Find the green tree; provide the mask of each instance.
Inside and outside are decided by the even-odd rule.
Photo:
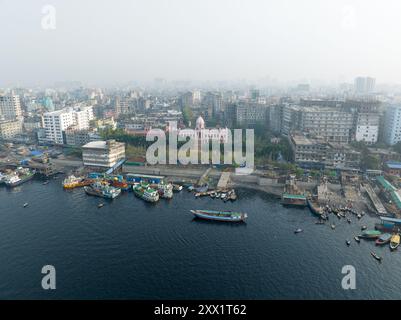
[[[184,124],[187,126],[188,126],[191,121],[192,123],[193,117],[193,113],[191,109],[187,106],[185,107],[184,107],[182,111]]]

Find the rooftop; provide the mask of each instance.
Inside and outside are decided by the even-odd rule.
[[[125,143],[117,142],[115,140],[111,140],[103,141],[105,140],[100,140],[98,141],[92,141],[82,146],[82,148],[99,149],[107,149],[109,145],[118,145],[123,144]]]
[[[386,166],[391,169],[401,169],[401,162],[397,162],[389,161],[387,163],[386,161]]]

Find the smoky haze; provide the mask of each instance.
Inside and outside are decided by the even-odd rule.
[[[130,81],[149,81],[157,77],[173,80],[188,79],[207,81],[242,79],[277,78],[284,81],[317,79],[328,82],[351,81],[355,76],[368,75],[376,77],[378,81],[398,83],[401,72],[401,0],[326,1],[316,0],[276,0],[152,0],[114,1],[84,0],[44,1],[0,0],[0,34],[2,42],[0,53],[0,85],[51,83],[55,81],[78,80],[93,83],[108,83]],[[42,29],[42,7],[51,4],[56,10],[56,29]]]

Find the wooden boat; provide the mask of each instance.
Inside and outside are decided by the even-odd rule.
[[[198,218],[202,218],[201,219],[218,221],[235,222],[244,222],[248,216],[247,215],[246,213],[227,211],[204,210],[191,210],[189,211],[193,214]]]
[[[371,254],[376,260],[381,261],[382,259],[383,258],[377,255],[377,254],[372,251]]]
[[[376,239],[380,237],[381,236],[381,232],[377,230],[367,230],[363,232],[359,237],[367,239]]]
[[[385,233],[381,235],[380,236],[377,240],[376,238],[375,244],[378,245],[382,245],[386,244],[390,242],[392,237],[391,234],[387,233]]]

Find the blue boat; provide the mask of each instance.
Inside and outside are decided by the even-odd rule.
[[[190,210],[196,217],[207,220],[223,221],[230,222],[243,222],[247,219],[247,215],[246,213],[227,211],[202,210]]]

